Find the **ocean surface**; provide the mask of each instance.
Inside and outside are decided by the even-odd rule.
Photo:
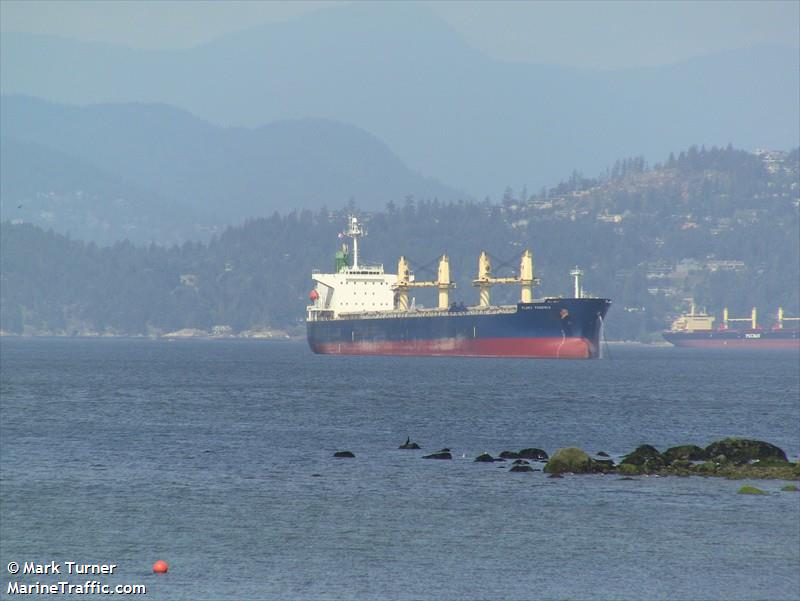
[[[509,463],[474,464],[475,455],[534,446],[551,452],[571,445],[617,457],[646,442],[662,450],[681,443],[704,445],[727,436],[753,437],[775,443],[796,459],[800,451],[800,358],[797,354],[739,353],[613,346],[603,361],[568,361],[314,356],[303,343],[254,341],[42,340],[3,338],[0,342],[0,580],[5,598],[9,581],[49,583],[95,579],[106,584],[145,584],[146,599],[405,600],[661,599],[704,600],[800,599],[800,493],[779,492],[784,481],[745,482],[713,478],[582,476],[549,479],[542,473],[508,473]],[[10,561],[117,563],[112,576],[10,576],[6,567]],[[422,460],[421,454],[451,447],[454,461]],[[737,489],[750,482],[770,492],[763,496],[739,495]],[[167,575],[150,574],[157,558],[171,565]],[[424,451],[397,450],[409,435]],[[355,459],[333,459],[336,450],[354,451]]]

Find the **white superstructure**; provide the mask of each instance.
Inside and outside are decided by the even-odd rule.
[[[358,241],[366,232],[356,217],[350,216],[348,230],[339,236],[352,238],[353,244],[352,265],[349,264],[346,247],[337,256],[337,273],[313,273],[312,278],[316,285],[310,296],[311,303],[308,307],[308,320],[335,318],[343,314],[382,311],[392,311],[395,307],[395,294],[393,288],[397,282],[397,275],[384,273],[383,265],[364,265],[359,262]]]
[[[397,274],[384,273],[383,265],[370,265],[362,264],[359,257],[359,239],[367,233],[356,216],[349,216],[348,221],[348,230],[339,234],[340,238],[349,237],[352,241],[352,257],[346,244],[336,254],[336,268],[334,273],[311,273],[315,286],[309,296],[311,304],[307,308],[309,321],[328,320],[340,318],[379,317],[417,316],[425,312],[463,312],[468,310],[462,303],[450,305],[449,291],[456,286],[450,279],[449,257],[445,254],[440,257],[436,280],[417,281],[405,256],[399,258]],[[539,284],[539,279],[534,276],[532,252],[525,250],[521,256],[519,274],[512,277],[496,277],[492,275],[491,264],[487,252],[482,252],[479,261],[478,278],[472,283],[480,288],[480,304],[473,310],[490,311],[516,310],[516,306],[502,307],[491,307],[489,300],[489,290],[491,286],[502,284],[516,284],[521,286],[520,303],[533,303],[533,286]],[[409,304],[409,290],[418,288],[437,288],[438,293],[438,308],[424,310],[415,308],[413,300]]]

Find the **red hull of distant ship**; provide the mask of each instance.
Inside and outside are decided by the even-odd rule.
[[[800,330],[794,330],[783,329],[768,331],[748,331],[718,330],[710,332],[665,332],[663,336],[667,341],[676,346],[686,348],[760,350],[772,350],[795,351],[800,350]]]

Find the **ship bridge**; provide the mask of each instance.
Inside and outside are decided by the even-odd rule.
[[[355,216],[350,216],[348,229],[339,236],[348,237],[353,241],[352,265],[346,244],[336,254],[336,273],[311,273],[316,286],[310,295],[311,305],[308,306],[308,319],[312,321],[335,318],[344,313],[355,313],[394,310],[394,287],[397,281],[397,275],[384,273],[383,265],[362,265],[359,261],[358,242],[366,233],[362,225]]]

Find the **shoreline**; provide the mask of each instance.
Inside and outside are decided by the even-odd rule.
[[[292,335],[283,330],[254,331],[250,333],[244,332],[236,334],[231,333],[215,334],[197,329],[186,329],[194,331],[186,332],[180,330],[163,334],[153,334],[81,333],[74,334],[49,332],[37,333],[20,333],[0,331],[0,339],[6,338],[15,339],[46,339],[50,338],[65,339],[111,339],[164,340],[229,340],[233,339],[244,340],[299,341],[306,341],[306,335]],[[676,348],[668,342],[655,342],[651,343],[625,340],[607,340],[604,344],[620,347],[669,348]]]
[[[43,340],[47,339],[104,340],[168,340],[172,341],[179,340],[257,340],[278,342],[283,341],[305,341],[305,336],[291,335],[283,331],[276,331],[272,333],[232,334],[223,334],[217,335],[206,332],[196,333],[188,333],[174,332],[150,335],[142,334],[116,334],[82,333],[78,334],[52,333],[20,334],[0,331],[0,339],[6,339]]]

